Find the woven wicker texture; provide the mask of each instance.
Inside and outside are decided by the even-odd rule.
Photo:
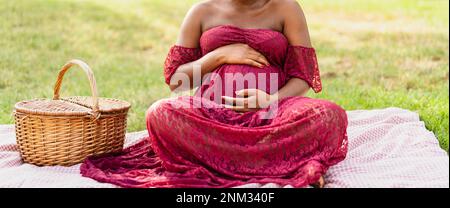
[[[98,98],[96,83],[93,73],[89,66],[80,60],[71,60],[62,67],[55,85],[53,100],[43,99],[38,99],[20,102],[16,104],[14,113],[15,117],[16,133],[17,141],[22,158],[25,162],[41,166],[46,165],[57,165],[68,166],[76,164],[84,160],[87,156],[119,151],[122,150],[126,131],[127,119],[127,112],[131,105],[127,102],[115,99],[105,98]],[[64,98],[59,98],[59,92],[65,72],[74,65],[78,65],[84,70],[88,77],[92,93],[92,97],[80,97],[80,96]]]

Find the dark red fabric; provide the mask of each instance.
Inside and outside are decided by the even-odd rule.
[[[127,149],[122,153],[93,157],[86,160],[81,167],[82,175],[103,182],[113,183],[125,187],[230,187],[254,182],[259,183],[275,183],[300,187],[316,182],[331,166],[344,159],[347,151],[347,118],[345,110],[329,101],[304,97],[291,97],[280,100],[267,108],[255,112],[239,113],[226,108],[203,94],[201,89],[217,88],[218,82],[201,85],[198,95],[160,100],[152,105],[147,112],[147,128],[150,136],[146,140]],[[243,65],[223,65],[214,71],[219,71],[213,81],[227,73],[242,73],[246,74],[276,72],[279,80],[265,80],[269,85],[277,84],[279,90],[290,77],[298,77],[306,80],[316,92],[320,90],[320,81],[314,51],[298,47],[290,48],[285,37],[279,32],[263,29],[243,29],[231,26],[219,26],[204,33],[201,39],[201,50],[203,55],[221,46],[234,43],[246,43],[265,55],[271,63],[270,67],[259,68]],[[175,47],[169,55],[165,70],[169,76],[179,65],[196,57],[194,49]],[[263,119],[262,114],[275,116]],[[189,54],[187,58],[178,54]],[[294,60],[287,61],[287,56]]]
[[[168,55],[165,60],[164,65],[164,75],[166,84],[170,84],[170,79],[177,69],[180,66],[187,63],[194,61],[202,57],[200,49],[196,48],[190,48],[179,46],[174,46],[170,48],[169,55]]]
[[[320,76],[319,68],[315,51],[315,49],[301,46],[289,46],[287,54],[286,61],[284,65],[284,69],[287,73],[288,79],[295,77],[306,81],[313,90],[317,93],[322,90],[322,86]]]

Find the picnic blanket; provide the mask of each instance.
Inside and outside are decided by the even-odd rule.
[[[348,111],[349,124],[348,129],[349,150],[345,160],[330,168],[325,176],[326,188],[367,187],[384,187],[388,188],[409,187],[436,187],[449,188],[449,155],[439,147],[439,143],[433,133],[427,130],[417,113],[397,108],[389,108],[385,109]],[[13,125],[0,125],[0,187],[66,187],[101,188],[118,187],[111,184],[101,183],[89,178],[82,177],[79,172],[79,165],[68,167],[57,166],[51,167],[40,167],[28,164],[22,162],[16,143]],[[147,135],[146,131],[127,133],[125,147],[134,144]],[[278,184],[246,184],[238,188],[280,188]]]

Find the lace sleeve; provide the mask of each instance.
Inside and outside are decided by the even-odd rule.
[[[315,49],[301,46],[289,46],[284,66],[284,70],[286,73],[289,79],[293,77],[301,79],[307,82],[310,87],[317,93],[321,91],[322,87],[319,68],[315,51]]]
[[[166,58],[164,65],[164,75],[166,84],[169,84],[172,76],[178,68],[178,67],[182,65],[196,60],[200,58],[201,58],[201,50],[198,48],[191,48],[180,46],[174,45],[176,46],[172,46]]]

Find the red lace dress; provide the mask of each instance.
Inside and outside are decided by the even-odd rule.
[[[113,183],[123,187],[230,187],[250,183],[275,183],[297,187],[302,187],[315,182],[326,172],[329,167],[343,160],[347,151],[347,117],[345,111],[337,105],[329,101],[304,97],[291,97],[282,99],[268,107],[257,112],[238,113],[223,107],[214,98],[219,94],[227,94],[227,87],[231,87],[231,91],[253,87],[248,84],[240,85],[230,84],[226,74],[266,74],[269,78],[257,80],[256,86],[271,93],[279,89],[291,78],[295,77],[305,80],[316,93],[322,88],[314,49],[300,46],[290,46],[284,35],[278,32],[266,29],[245,29],[232,26],[218,26],[207,31],[201,36],[200,49],[187,48],[179,46],[172,47],[165,62],[165,77],[168,84],[178,66],[196,60],[205,54],[221,46],[234,43],[245,43],[262,53],[270,61],[270,66],[257,68],[246,65],[222,65],[215,70],[209,81],[202,85],[195,95],[161,100],[153,104],[147,112],[147,126],[150,137],[120,153],[91,157],[81,165],[81,175],[103,182]],[[275,116],[268,118],[262,118],[260,113],[271,113]],[[201,107],[195,107],[195,102],[202,102]]]

